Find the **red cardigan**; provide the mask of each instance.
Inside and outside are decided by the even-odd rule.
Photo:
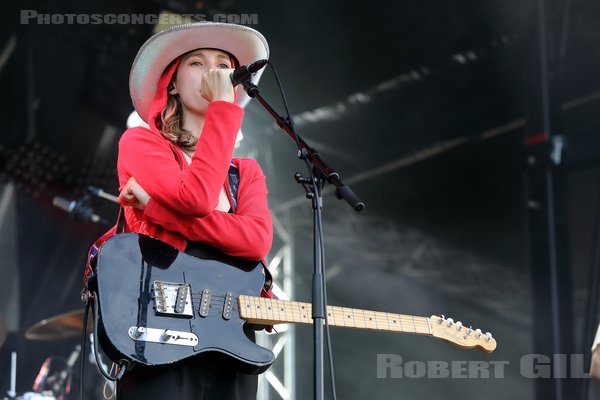
[[[130,207],[125,207],[125,230],[151,236],[167,243],[180,250],[184,250],[188,240],[205,242],[229,255],[256,260],[264,259],[270,249],[272,241],[272,223],[267,204],[267,191],[264,174],[254,159],[231,158],[244,111],[232,103],[217,101],[209,104],[202,133],[198,141],[192,163],[188,165],[181,150],[156,131],[138,127],[126,130],[119,143],[118,173],[121,189],[132,175],[152,198],[143,212]],[[240,178],[238,190],[237,207],[234,213],[215,211],[221,189],[225,187],[229,195],[228,172],[231,160],[238,167]]]
[[[271,217],[267,204],[267,191],[264,174],[255,159],[231,158],[243,115],[243,110],[230,102],[216,101],[209,104],[202,133],[198,141],[191,165],[187,163],[181,149],[165,138],[157,130],[140,127],[127,129],[119,141],[118,174],[121,190],[132,175],[152,198],[143,211],[125,206],[125,231],[143,234],[156,238],[182,251],[186,248],[187,240],[204,242],[229,255],[254,260],[263,260],[271,248],[273,232]],[[237,197],[237,208],[233,207],[228,179],[230,161],[238,167],[240,179]],[[228,213],[215,210],[222,186],[226,189],[233,212]],[[95,242],[90,252],[91,257],[105,240],[116,233],[116,226]],[[89,257],[85,276],[89,273]],[[261,294],[270,297],[270,292]]]

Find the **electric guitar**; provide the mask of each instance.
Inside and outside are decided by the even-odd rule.
[[[245,333],[246,324],[269,325],[284,323],[312,323],[311,303],[260,298],[265,277],[262,263],[218,255],[213,259],[201,259],[191,256],[148,236],[124,232],[105,241],[98,254],[96,268],[100,342],[107,355],[115,362],[123,360],[149,365],[169,364],[206,352],[220,352],[232,358],[241,370],[250,373],[262,373],[274,362],[274,354],[269,350],[254,343]],[[439,338],[461,348],[477,348],[491,353],[496,347],[496,341],[489,333],[483,334],[443,316],[422,317],[332,306],[327,306],[327,319],[328,325],[381,331],[411,333]]]

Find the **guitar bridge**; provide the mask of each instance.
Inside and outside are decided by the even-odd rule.
[[[160,281],[157,280],[153,282],[152,290],[155,304],[154,303],[155,314],[159,316],[164,316],[188,318],[193,318],[193,311],[191,295],[191,288],[189,284]]]

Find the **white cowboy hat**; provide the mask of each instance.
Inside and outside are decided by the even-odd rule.
[[[208,22],[200,22],[177,25],[166,29],[150,37],[141,47],[133,63],[129,80],[129,89],[133,105],[140,116],[146,122],[151,104],[155,96],[157,84],[165,68],[180,55],[199,48],[210,48],[223,50],[233,55],[241,65],[246,65],[261,59],[268,59],[269,53],[268,43],[262,34],[255,30],[246,26],[226,23]],[[251,99],[247,96],[241,84],[236,89],[235,103],[241,107],[245,107]],[[257,84],[264,70],[259,70],[251,79],[252,83]]]

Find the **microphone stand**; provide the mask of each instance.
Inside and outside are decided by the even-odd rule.
[[[322,189],[326,181],[336,187],[335,194],[338,199],[344,199],[355,211],[362,211],[365,206],[349,187],[343,184],[337,172],[328,166],[317,152],[306,144],[296,133],[288,120],[278,115],[275,111],[260,95],[259,88],[248,80],[241,83],[249,96],[257,99],[260,103],[275,120],[277,124],[298,146],[298,157],[305,162],[309,171],[310,178],[302,176],[299,172],[295,174],[295,181],[302,185],[306,192],[306,197],[311,200],[313,213],[314,259],[314,268],[312,284],[312,311],[314,340],[313,365],[314,369],[313,392],[315,400],[322,400],[324,396],[324,365],[323,332],[327,305],[325,301],[326,286],[324,278],[322,227]]]

